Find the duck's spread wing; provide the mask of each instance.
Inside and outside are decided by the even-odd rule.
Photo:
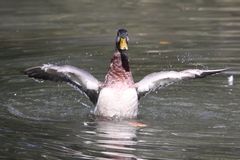
[[[68,65],[60,66],[49,64],[44,64],[46,65],[34,67],[26,69],[24,72],[26,74],[30,77],[43,80],[49,80],[59,82],[66,82],[75,88],[79,89],[81,91],[86,94],[93,103],[96,104],[98,96],[99,89],[101,82],[100,82],[93,76],[89,73],[81,69],[71,66]]]
[[[152,73],[146,76],[140,81],[137,84],[136,82],[136,86],[139,97],[141,97],[152,91],[156,91],[156,90],[174,83],[175,82],[177,82],[181,80],[187,79],[202,78],[206,76],[214,74],[224,71],[228,69],[211,70],[207,70],[191,69],[187,69],[189,70],[184,70],[179,72],[175,71],[165,71]]]

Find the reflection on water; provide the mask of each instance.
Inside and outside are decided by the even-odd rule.
[[[85,122],[81,124],[81,129],[88,128],[88,130],[80,130],[76,132],[71,133],[71,136],[67,134],[64,138],[64,143],[54,142],[56,143],[46,143],[44,144],[47,149],[60,152],[66,158],[70,157],[73,158],[102,159],[138,159],[134,153],[137,149],[133,147],[137,145],[138,140],[137,139],[136,132],[137,128],[133,126],[127,121],[99,121],[95,122]],[[51,157],[51,152],[47,152],[42,155],[42,157],[47,158]],[[74,141],[74,143],[68,143],[68,141]]]
[[[240,131],[240,116],[239,101],[240,87],[239,83],[240,65],[240,32],[239,28],[240,20],[240,2],[236,0],[208,0],[181,1],[143,0],[126,2],[118,0],[113,3],[109,0],[100,1],[94,0],[87,1],[63,0],[59,1],[47,0],[38,1],[28,0],[1,0],[0,5],[0,134],[0,159],[127,159],[223,159],[228,160],[239,159]],[[132,71],[136,82],[148,73],[163,70],[182,70],[188,68],[217,68],[232,67],[233,69],[225,74],[198,80],[180,83],[149,95],[140,101],[139,119],[126,121],[108,121],[92,119],[89,114],[93,107],[91,103],[83,96],[65,84],[58,84],[50,82],[37,83],[23,75],[22,71],[26,68],[45,63],[68,64],[83,68],[90,72],[99,79],[103,79],[112,55],[116,30],[122,27],[127,28],[130,35],[129,54]],[[137,127],[132,125],[134,121],[144,123],[147,127]]]
[[[96,131],[96,135],[98,138],[96,141],[96,145],[102,148],[106,148],[106,150],[101,152],[104,156],[109,157],[111,157],[115,159],[136,159],[135,155],[130,152],[135,150],[137,150],[133,147],[137,145],[136,129],[137,128],[129,124],[128,122],[117,122],[101,121],[97,123]]]

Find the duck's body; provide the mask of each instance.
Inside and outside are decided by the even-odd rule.
[[[94,112],[95,115],[98,115],[106,117],[125,117],[132,118],[137,116],[138,110],[138,96],[129,66],[128,60],[126,55],[127,54],[116,51],[114,54],[110,64],[109,70],[107,74],[106,73],[105,81],[99,94],[97,103]]]
[[[99,94],[98,100],[96,106],[94,110],[94,114],[99,116],[110,117],[122,117],[133,118],[137,116],[138,110],[138,98],[136,88],[133,87],[121,86],[117,87],[106,87],[101,90]]]
[[[30,77],[46,80],[59,81],[64,81],[85,93],[92,103],[95,105],[94,114],[98,116],[110,117],[129,118],[133,118],[137,116],[138,112],[138,100],[143,96],[150,92],[161,88],[161,87],[169,85],[177,81],[185,79],[201,78],[206,76],[224,71],[226,69],[214,70],[202,70],[194,69],[186,70],[179,72],[174,71],[164,72],[158,72],[150,74],[146,76],[140,81],[136,83],[134,82],[130,68],[126,52],[128,49],[128,38],[127,31],[123,29],[120,29],[117,34],[116,43],[116,50],[111,61],[109,69],[105,77],[105,81],[103,83],[99,81],[89,73],[81,69],[71,66],[66,65],[64,66],[58,66],[50,64],[30,68],[25,70],[25,73]]]

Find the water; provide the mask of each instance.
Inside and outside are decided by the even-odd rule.
[[[125,2],[121,0],[113,1],[107,0],[101,1],[93,0],[87,1],[61,0],[57,1],[49,0],[36,1],[30,0],[13,1],[0,0],[0,90],[0,159],[30,159],[140,159],[194,159],[199,160],[218,159],[231,160],[240,158],[240,114],[239,101],[240,87],[239,81],[240,65],[240,32],[239,28],[240,20],[240,2],[236,0],[213,0],[177,1],[147,0]],[[207,78],[179,83],[149,95],[140,101],[139,118],[132,120],[123,120],[107,121],[94,119],[88,114],[93,107],[87,99],[67,85],[50,82],[38,83],[23,75],[22,71],[26,68],[46,63],[63,64],[68,64],[83,68],[89,71],[100,80],[104,78],[113,50],[115,33],[117,29],[123,27],[127,28],[131,37],[129,56],[131,60],[131,66],[135,80],[139,80],[148,73],[164,70],[181,70],[189,68],[217,68],[232,67],[233,69],[223,74]],[[137,127],[132,124],[137,122],[145,124],[147,127]],[[228,78],[233,75],[233,84],[229,85]]]

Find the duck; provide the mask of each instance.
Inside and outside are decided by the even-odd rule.
[[[35,79],[55,81],[56,82],[65,82],[79,91],[83,94],[86,95],[95,107],[92,112],[96,116],[112,118],[116,117],[121,118],[136,118],[138,114],[138,110],[139,100],[146,95],[152,92],[159,90],[176,82],[183,80],[201,78],[219,73],[228,69],[203,70],[199,69],[190,69],[179,71],[163,71],[151,73],[145,76],[144,78],[137,82],[134,81],[130,67],[128,56],[128,51],[129,37],[126,29],[118,29],[115,41],[115,51],[113,54],[108,71],[103,82],[100,81],[91,74],[83,69],[68,65],[43,64],[43,65],[27,68],[24,72],[27,76]]]

